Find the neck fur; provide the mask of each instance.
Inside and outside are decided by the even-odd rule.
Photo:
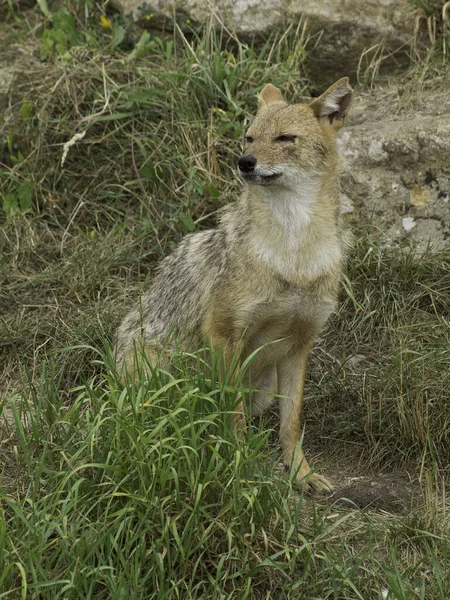
[[[302,279],[313,279],[319,275],[341,256],[337,233],[334,202],[322,184],[321,177],[317,175],[299,174],[298,185],[289,188],[275,185],[267,186],[256,186],[249,190],[249,199],[252,205],[253,225],[251,247],[252,254],[262,261],[267,266],[289,280]]]
[[[275,224],[282,227],[287,236],[291,233],[296,235],[310,224],[311,218],[311,213],[314,209],[320,189],[320,179],[318,176],[298,175],[296,185],[291,187],[274,186],[266,187],[261,186],[259,191],[264,204],[266,204],[269,209]]]

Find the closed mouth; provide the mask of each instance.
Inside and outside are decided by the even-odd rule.
[[[239,176],[249,183],[259,185],[263,185],[268,184],[280,178],[282,173],[277,172],[268,174],[262,173],[260,171],[244,172],[239,169]]]

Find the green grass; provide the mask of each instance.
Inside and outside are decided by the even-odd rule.
[[[161,39],[137,35],[112,14],[113,36],[123,27],[123,41],[113,48],[108,32],[99,31],[97,9],[94,23],[83,21],[76,10],[79,44],[72,47],[68,37],[62,52],[40,62],[42,42],[53,38],[41,28],[53,31],[37,9],[9,17],[2,32],[5,61],[16,60],[21,67],[2,117],[5,136],[0,139],[0,432],[0,598],[57,598],[260,599],[277,598],[377,600],[389,589],[389,600],[446,600],[450,596],[447,500],[450,412],[450,250],[422,254],[383,248],[360,229],[349,261],[339,310],[315,346],[310,364],[305,411],[305,449],[338,485],[349,475],[398,470],[421,476],[425,497],[419,508],[401,516],[358,510],[302,496],[280,469],[275,416],[252,422],[245,441],[237,441],[229,430],[230,416],[237,391],[218,384],[214,356],[176,357],[171,373],[155,371],[149,380],[123,387],[115,374],[110,348],[116,327],[127,308],[150,282],[155,265],[186,233],[213,225],[216,211],[240,192],[234,170],[246,124],[255,110],[257,93],[268,81],[281,86],[292,101],[308,93],[300,74],[304,43],[293,30],[258,47],[243,44],[222,31],[180,32]],[[85,134],[68,149],[62,168],[63,147],[77,133]]]
[[[123,389],[106,361],[102,374],[74,391],[75,399],[68,405],[53,387],[52,371],[43,372],[40,388],[10,402],[14,419],[16,464],[20,466],[21,490],[11,489],[2,498],[3,529],[0,535],[0,588],[8,598],[19,592],[25,597],[54,598],[296,598],[380,598],[384,588],[393,590],[392,598],[448,598],[450,583],[441,575],[448,572],[449,541],[444,536],[423,530],[408,518],[385,520],[346,509],[312,504],[301,495],[294,495],[290,480],[275,469],[277,458],[268,441],[270,431],[265,423],[253,424],[244,443],[235,440],[228,425],[236,393],[219,386],[214,374],[217,369],[205,367],[190,372],[183,358],[178,358],[174,375],[155,371],[149,381]],[[417,562],[404,566],[413,555]],[[199,366],[205,358],[198,354]]]

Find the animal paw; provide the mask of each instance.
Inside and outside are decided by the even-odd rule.
[[[328,494],[332,492],[334,488],[330,481],[323,476],[319,474],[315,473],[311,473],[304,476],[302,476],[297,479],[297,483],[301,486],[307,491],[310,492],[322,494]]]

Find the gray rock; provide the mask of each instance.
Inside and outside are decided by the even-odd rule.
[[[124,13],[143,26],[159,29],[166,19],[176,18],[182,25],[187,20],[203,24],[211,22],[222,23],[241,37],[254,36],[264,37],[277,30],[283,31],[292,22],[295,26],[302,19],[307,19],[307,33],[310,39],[307,48],[306,66],[311,80],[319,87],[324,87],[343,75],[353,75],[358,71],[385,69],[408,64],[409,43],[413,29],[413,13],[408,3],[395,0],[355,0],[351,2],[343,0],[221,0],[213,2],[201,0],[114,0]]]
[[[339,141],[344,171],[342,178],[342,193],[352,199],[355,208],[351,216],[357,228],[365,228],[369,223],[375,235],[380,233],[385,243],[407,245],[422,250],[429,245],[435,249],[440,249],[450,242],[450,135],[450,121],[443,119],[438,114],[430,115],[426,107],[422,111],[397,111],[398,106],[392,101],[391,113],[380,99],[385,97],[385,90],[379,90],[371,94],[371,102],[367,102],[367,96],[356,100],[354,124],[351,117],[347,127],[342,130]],[[374,111],[366,107],[379,104],[379,109]]]

